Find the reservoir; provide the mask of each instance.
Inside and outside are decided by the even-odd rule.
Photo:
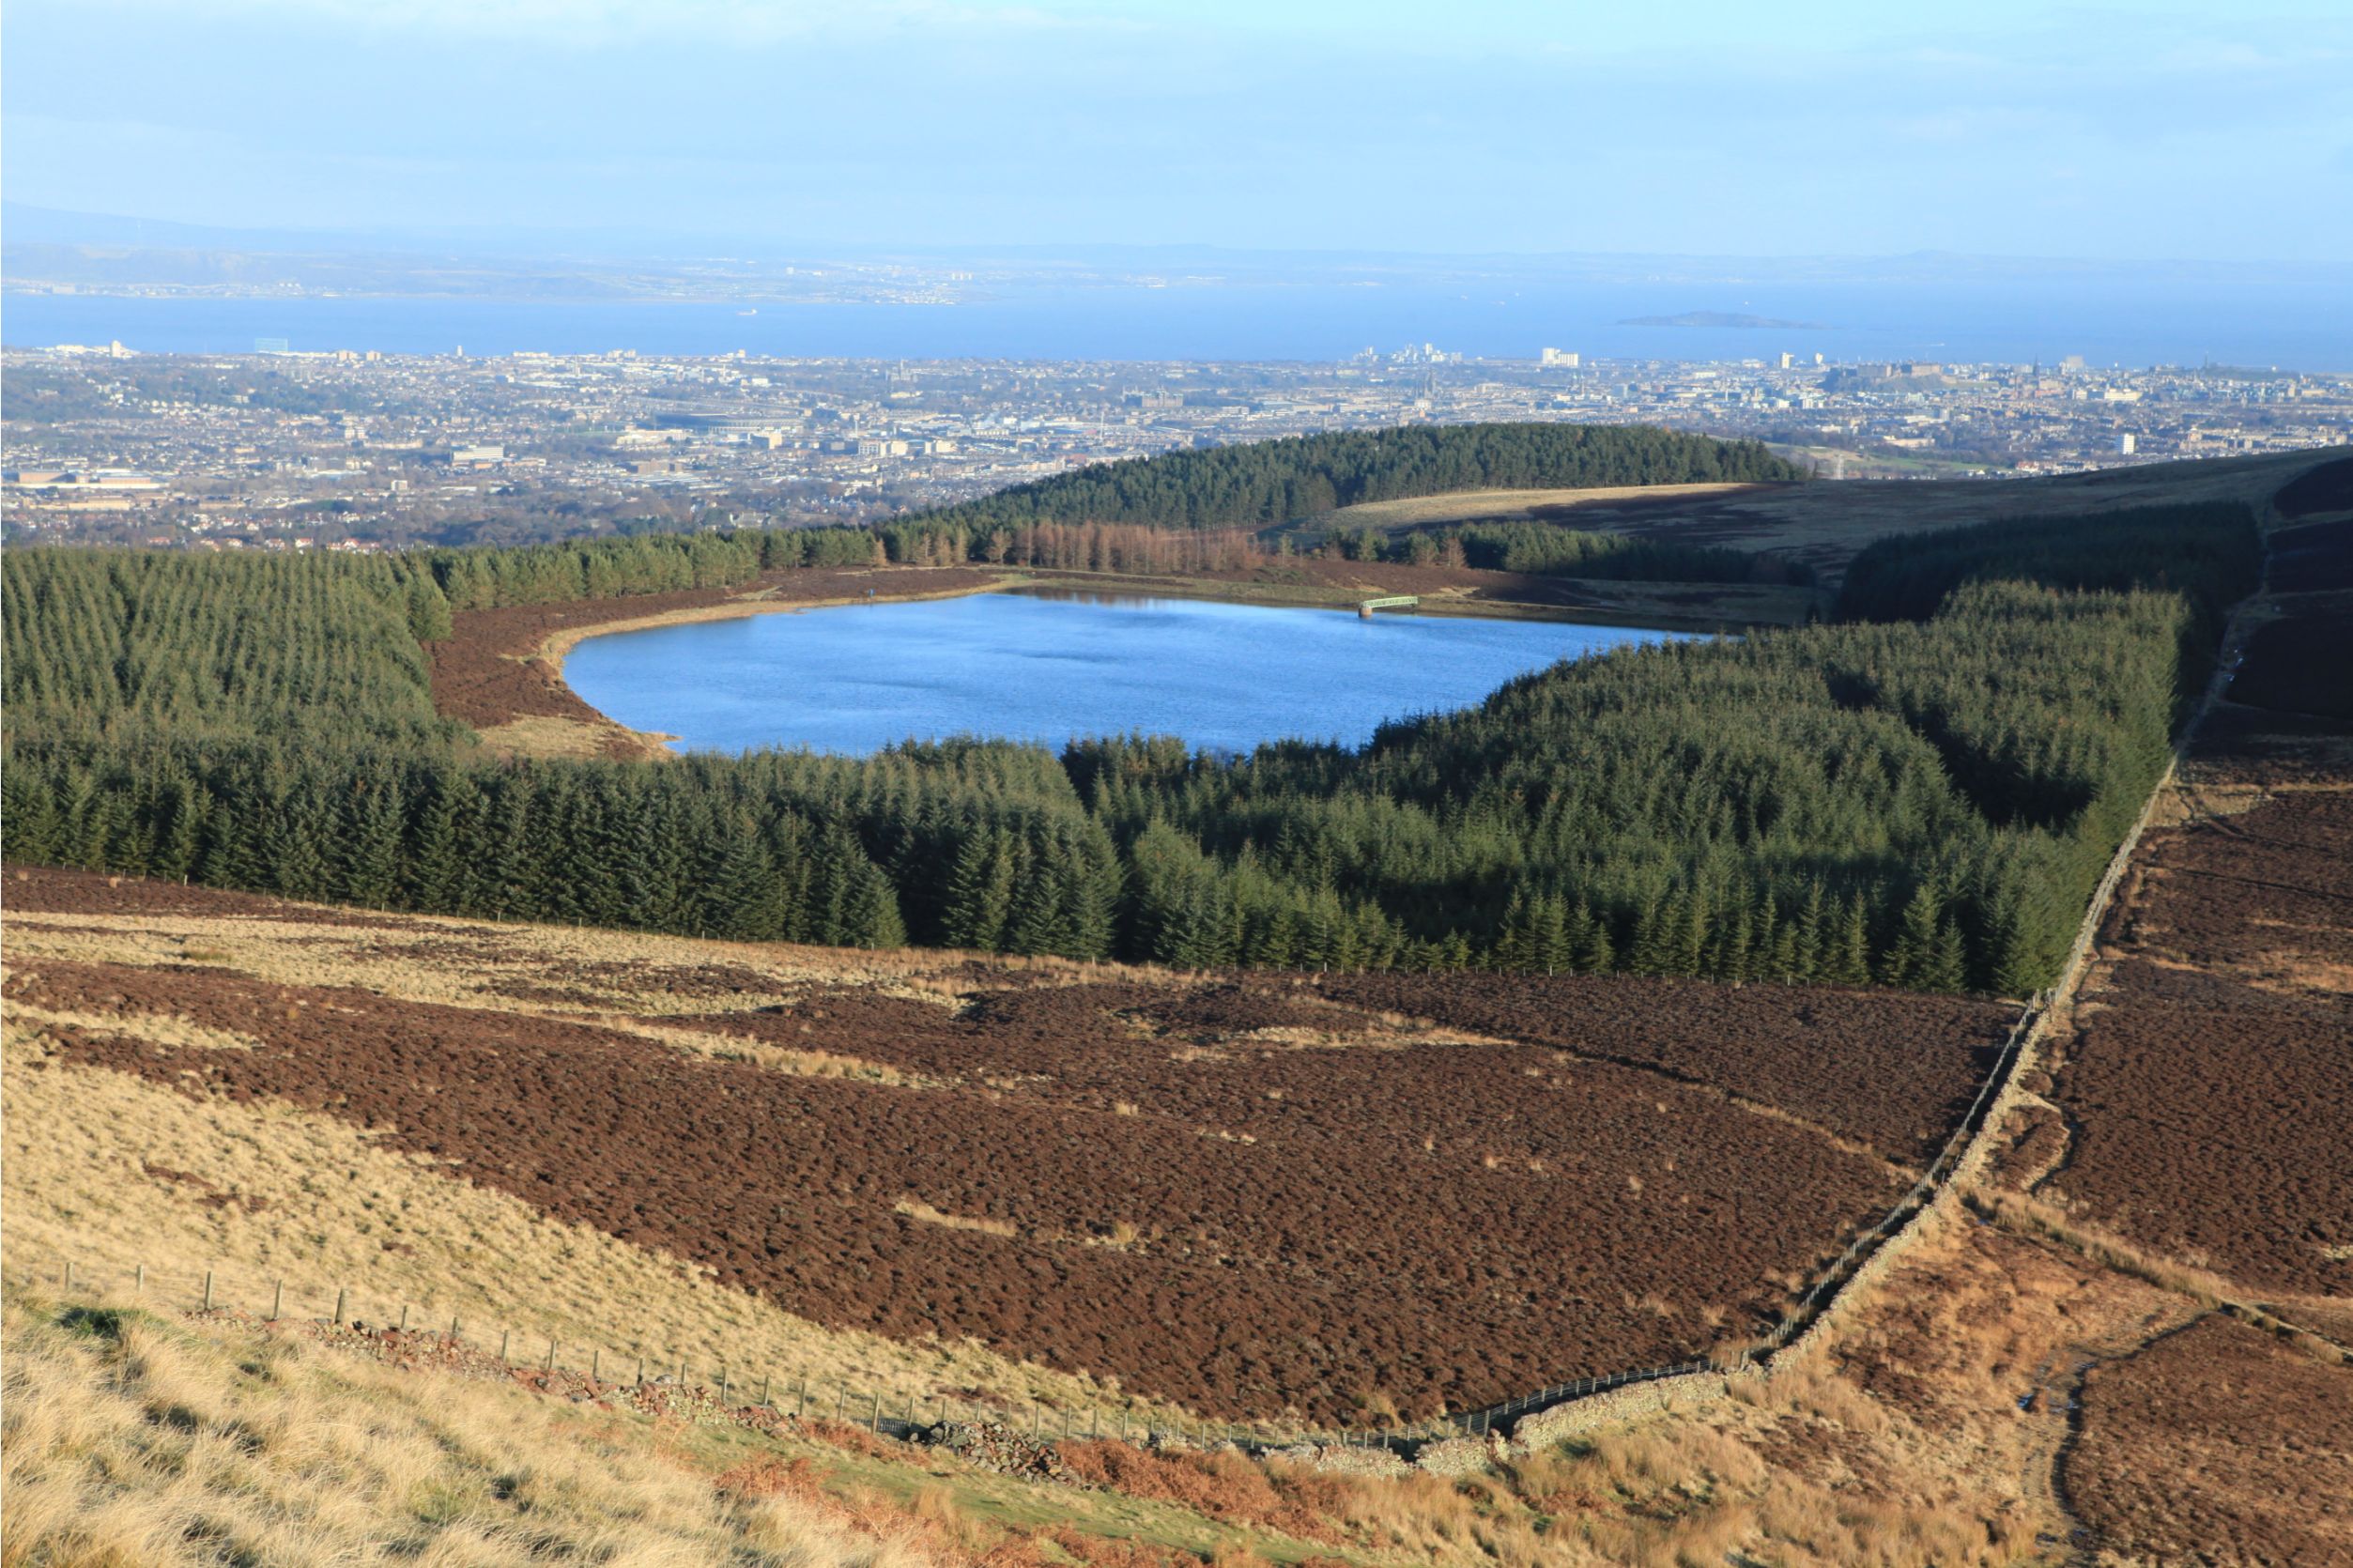
[[[957,599],[817,608],[611,634],[582,640],[565,660],[564,678],[580,698],[624,726],[674,736],[681,749],[735,752],[770,746],[866,755],[900,741],[970,734],[1060,746],[1069,738],[1139,732],[1179,736],[1195,748],[1245,753],[1264,742],[1292,737],[1362,745],[1384,721],[1472,705],[1512,677],[1564,659],[1684,634],[1565,623],[1384,614],[1362,620],[1351,609],[1303,609],[1130,595],[990,592]]]

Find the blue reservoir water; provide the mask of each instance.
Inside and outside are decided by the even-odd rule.
[[[1286,736],[1361,745],[1386,720],[1472,705],[1511,677],[1569,658],[1681,634],[1558,623],[1383,614],[1366,622],[1352,612],[1130,596],[991,593],[952,600],[823,608],[613,634],[581,641],[566,659],[564,678],[584,700],[628,727],[677,736],[681,748],[737,751],[772,745],[863,755],[900,741],[972,734],[1059,746],[1070,738],[1140,731],[1180,736],[1194,747],[1240,752]]]

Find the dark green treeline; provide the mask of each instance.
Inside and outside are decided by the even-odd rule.
[[[1485,488],[1549,488],[1730,482],[1791,482],[1807,475],[1756,441],[1727,442],[1650,427],[1542,423],[1474,423],[1328,433],[1096,465],[902,520],[883,530],[894,561],[922,559],[927,546],[945,535],[956,552],[979,559],[990,536],[1026,524],[1095,522],[1186,529],[1262,528],[1359,503]]]
[[[2253,585],[2257,549],[2244,509],[2207,507],[1936,536],[1866,552],[1843,623],[1621,652],[1522,678],[1474,709],[1391,727],[1362,752],[1290,743],[1224,761],[1146,737],[1043,749],[977,742],[907,747],[867,760],[774,752],[662,764],[491,762],[431,709],[416,639],[444,629],[451,602],[555,591],[614,548],[648,544],[664,572],[767,545],[622,542],[383,561],[17,550],[6,557],[8,760],[0,779],[8,856],[389,907],[839,944],[929,943],[1207,965],[1499,966],[2023,990],[2049,978],[2101,865],[2163,767],[2176,704],[2200,675],[2216,610]]]

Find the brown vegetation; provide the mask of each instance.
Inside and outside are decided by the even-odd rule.
[[[1885,1083],[1877,1117],[1829,1111],[1899,1155],[1948,1115],[2001,1009],[1929,999],[1819,992],[1814,1005],[1773,1006],[1722,1056],[1750,1105],[1707,1085],[1708,988],[1647,986],[1636,1010],[1566,991],[1613,1045],[1607,1061],[1541,1043],[1432,1039],[1368,1013],[1342,983],[1142,981],[962,989],[953,1007],[868,987],[810,987],[778,1002],[780,979],[688,942],[702,962],[591,960],[548,976],[558,989],[658,993],[665,1010],[558,1018],[503,999],[504,974],[466,1006],[377,993],[385,970],[351,958],[302,983],[181,961],[170,946],[125,963],[85,935],[64,955],[15,959],[10,999],[41,1014],[58,1071],[94,1066],[229,1103],[284,1102],[342,1119],[558,1220],[692,1260],[714,1279],[814,1321],[908,1339],[972,1336],[1008,1353],[1225,1415],[1357,1419],[1376,1401],[1408,1414],[1483,1404],[1572,1375],[1679,1359],[1776,1314],[1787,1288],[1886,1203],[1900,1176],[1872,1154],[1807,1126],[1809,1071],[1760,1068],[1817,1051],[1825,1019],[1856,1029],[1881,1001],[1893,1036],[1961,1035],[1953,1043],[1905,1048],[1942,1066]],[[469,966],[499,956],[501,928],[417,921],[465,937],[426,949],[438,998]],[[338,929],[328,915],[300,951],[315,970],[342,944],[388,946],[380,932]],[[51,888],[84,905],[100,891],[54,873],[11,885],[20,908]]]
[[[2066,1461],[2069,1499],[2098,1533],[2103,1561],[2316,1565],[2353,1562],[2353,1376],[2219,1314],[2155,1340],[2131,1355],[2093,1365],[2084,1376],[2080,1437]]]
[[[2053,1097],[2073,1128],[2066,1158],[2045,1190],[2065,1199],[2074,1216],[2145,1247],[2236,1279],[2249,1292],[2353,1298],[2353,792],[2302,792],[2270,797],[2244,812],[2149,834],[2136,865],[2137,880],[2108,927],[2112,965],[2081,1014]]]
[[[1430,1019],[1442,1025],[1556,1047],[1577,1057],[1633,1065],[1684,1082],[1707,1084],[1830,1129],[1899,1162],[1924,1162],[1943,1142],[1996,1054],[2015,1012],[1998,1004],[1952,996],[1763,985],[1733,988],[1685,980],[1480,974],[1419,976],[1364,975],[1330,978],[1323,989],[1332,998]]]

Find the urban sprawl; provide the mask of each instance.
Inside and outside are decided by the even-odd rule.
[[[616,530],[871,521],[1093,463],[1308,432],[1432,422],[1547,420],[1645,423],[1766,440],[1828,477],[2007,477],[2343,443],[2353,430],[2353,377],[2235,367],[2099,368],[2071,358],[2051,365],[1831,362],[1795,350],[1729,362],[1595,360],[1554,347],[1524,360],[1469,360],[1429,344],[1334,363],[953,361],[677,358],[638,355],[386,356],[363,351],[158,356],[113,344],[6,352],[6,525],[9,539],[223,548],[392,548],[418,543],[514,542]]]

